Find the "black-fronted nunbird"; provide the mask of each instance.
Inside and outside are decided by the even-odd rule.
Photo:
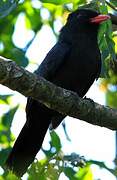
[[[79,9],[70,14],[65,25],[62,29],[60,33],[58,41],[55,45],[49,52],[35,73],[39,76],[42,76],[46,79],[52,82],[56,85],[64,88],[70,90],[77,92],[80,97],[84,96],[92,84],[99,76],[101,68],[101,58],[99,49],[97,41],[97,36],[99,25],[102,22],[110,18],[109,16],[100,14],[94,11],[86,9]],[[16,175],[21,176],[25,173],[29,165],[33,162],[36,155],[40,149],[42,145],[46,132],[50,124],[52,124],[53,128],[56,128],[65,117],[64,115],[57,112],[46,107],[37,101],[29,97],[27,103],[26,110],[26,114],[27,120],[18,137],[8,158],[6,162],[6,167],[14,172]]]

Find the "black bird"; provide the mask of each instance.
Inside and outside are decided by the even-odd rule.
[[[35,73],[39,76],[43,76],[43,77],[57,85],[70,90],[77,92],[80,97],[84,96],[92,84],[99,76],[101,68],[101,58],[99,49],[97,41],[97,36],[99,25],[102,22],[110,18],[106,15],[101,15],[94,11],[86,9],[81,9],[75,11],[69,15],[66,24],[62,29],[60,33],[58,41],[55,45],[49,52]],[[46,107],[37,101],[29,97],[27,102],[26,111],[27,120],[17,139],[9,156],[6,162],[6,167],[14,172],[16,175],[21,176],[25,173],[29,165],[33,162],[36,155],[40,149],[42,145],[46,132],[50,124],[52,123],[53,129],[57,127],[65,117],[65,116],[61,114]]]

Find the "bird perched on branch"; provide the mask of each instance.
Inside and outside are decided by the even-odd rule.
[[[62,29],[60,33],[58,41],[55,45],[49,52],[35,73],[39,76],[42,76],[46,79],[63,88],[77,92],[80,97],[84,96],[94,81],[94,80],[98,78],[101,70],[101,60],[100,53],[97,41],[97,36],[99,25],[102,22],[110,18],[109,16],[100,14],[92,10],[84,9],[79,9],[70,14],[65,25]],[[25,173],[29,165],[33,162],[36,155],[40,149],[42,145],[45,135],[50,124],[52,124],[53,129],[57,127],[66,116],[50,109],[45,106],[37,101],[29,97],[27,103],[26,110],[26,114],[27,120],[18,137],[8,158],[6,162],[7,168],[13,171],[16,175],[21,176]]]

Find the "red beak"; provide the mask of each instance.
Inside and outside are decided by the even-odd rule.
[[[90,17],[90,22],[93,23],[100,24],[100,23],[109,19],[110,19],[110,16],[108,15],[103,15],[101,14],[95,17],[91,18]]]

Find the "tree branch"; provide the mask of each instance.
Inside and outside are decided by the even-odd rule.
[[[105,1],[106,3],[112,10],[117,11],[117,9],[114,5],[107,1]]]
[[[0,56],[0,83],[8,87],[13,90],[15,90],[19,92],[25,96],[30,96],[35,99],[39,101],[48,107],[57,111],[63,114],[68,115],[72,117],[77,118],[92,124],[108,128],[113,130],[117,130],[117,110],[94,103],[91,99],[81,98],[74,92],[66,90],[56,86],[50,82],[41,77],[37,77],[35,74],[31,73],[24,69],[20,67],[14,62],[8,59],[4,58]]]

